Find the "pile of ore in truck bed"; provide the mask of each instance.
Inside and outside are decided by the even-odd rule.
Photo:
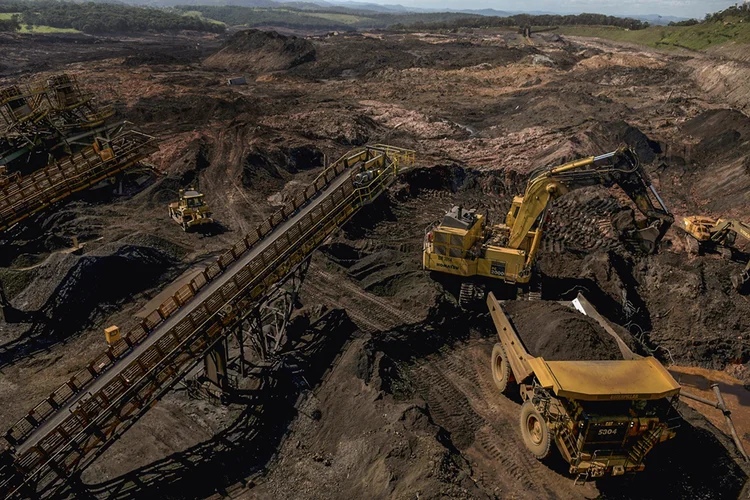
[[[548,361],[618,360],[622,358],[615,339],[595,321],[572,308],[558,303],[538,301],[515,301],[503,303],[503,308],[510,318],[522,342],[531,355],[543,358]]]

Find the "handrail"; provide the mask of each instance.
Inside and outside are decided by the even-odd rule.
[[[27,176],[14,179],[0,187],[0,231],[5,229],[27,218],[54,203],[74,193],[89,187],[124,170],[158,150],[156,138],[130,129],[110,141],[114,157],[106,161],[90,146],[80,152],[56,162]]]

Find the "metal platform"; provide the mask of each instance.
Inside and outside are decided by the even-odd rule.
[[[158,150],[156,138],[130,129],[103,143],[98,152],[95,146],[88,147],[71,156],[52,163],[45,168],[23,177],[18,176],[4,183],[0,188],[0,231],[4,230],[52,204],[65,198],[74,193],[90,187],[125,170]]]

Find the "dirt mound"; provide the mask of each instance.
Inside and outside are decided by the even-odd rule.
[[[694,150],[694,157],[703,158],[713,158],[727,154],[734,147],[740,146],[750,138],[750,118],[738,111],[729,109],[716,109],[707,111],[688,121],[683,125],[682,130],[687,134],[699,141]]]
[[[634,68],[654,69],[663,67],[664,63],[650,57],[626,54],[606,54],[604,55],[596,55],[583,60],[576,65],[576,69],[594,69],[598,70],[613,66],[620,66]]]
[[[455,69],[469,67],[490,61],[497,66],[517,62],[536,50],[531,48],[523,49],[481,45],[467,42],[450,42],[434,44],[411,40],[408,47],[401,43],[388,40],[353,35],[344,37],[338,37],[333,41],[315,40],[316,57],[314,63],[295,69],[294,73],[301,76],[319,78],[352,78],[368,76],[386,79],[401,70],[412,68],[428,68]]]
[[[307,62],[314,61],[316,57],[316,49],[310,41],[302,38],[284,36],[272,31],[249,30],[236,33],[231,37],[220,51],[206,59],[203,63],[208,67],[259,73],[289,69]]]
[[[615,122],[601,123],[596,124],[587,134],[594,144],[598,147],[598,151],[604,152],[614,150],[624,143],[634,149],[643,163],[651,163],[662,151],[660,146],[657,142],[653,141],[640,130],[624,121],[620,120]]]
[[[164,95],[141,97],[125,113],[126,118],[134,122],[143,124],[168,122],[174,120],[181,124],[180,129],[187,130],[193,130],[195,126],[205,124],[213,120],[231,120],[244,113],[252,113],[257,107],[257,103],[254,99],[243,96],[230,95],[226,99],[219,97],[211,97],[200,94],[176,95]]]
[[[750,173],[747,168],[746,158],[750,155],[750,118],[738,111],[727,109],[716,109],[707,111],[686,122],[681,129],[684,134],[692,138],[695,143],[687,148],[685,156],[692,179],[687,180],[693,187],[693,194],[698,204],[703,208],[725,217],[730,216],[745,217],[747,205],[750,201]]]
[[[507,302],[503,307],[509,315],[523,343],[532,355],[539,356],[549,361],[617,360],[622,359],[615,340],[595,321],[568,307],[557,303],[537,301],[533,302],[519,302]]]

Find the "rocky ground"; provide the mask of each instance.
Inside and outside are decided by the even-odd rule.
[[[125,177],[123,195],[106,186],[80,195],[3,235],[0,275],[12,304],[22,313],[11,323],[0,323],[0,421],[10,425],[103,349],[103,327],[134,325],[137,313],[167,284],[189,270],[210,261],[312,179],[326,162],[364,143],[387,143],[416,150],[418,166],[377,202],[361,212],[315,256],[303,290],[299,346],[285,356],[282,370],[262,374],[225,406],[200,398],[181,386],[161,402],[82,475],[91,496],[119,498],[351,498],[355,497],[558,498],[738,498],[748,474],[723,432],[686,407],[679,437],[654,451],[642,476],[575,486],[560,465],[541,465],[524,452],[517,430],[518,404],[495,394],[489,374],[492,331],[485,314],[459,312],[450,283],[422,271],[420,256],[425,229],[454,204],[475,208],[500,221],[531,169],[614,149],[623,141],[633,145],[677,219],[694,214],[742,218],[750,205],[750,119],[745,115],[747,62],[737,53],[712,54],[667,52],[550,34],[535,35],[532,46],[515,33],[489,30],[452,33],[336,35],[293,39],[265,33],[241,33],[225,39],[184,34],[175,37],[111,38],[4,35],[0,85],[68,71],[142,130],[162,138],[161,151],[150,159],[160,174],[142,186]],[[739,392],[750,379],[750,301],[732,290],[728,276],[743,266],[715,255],[688,256],[677,224],[656,256],[632,256],[615,238],[609,219],[629,203],[620,193],[592,187],[556,201],[540,259],[545,299],[566,301],[582,291],[602,313],[631,332],[641,346],[670,364],[713,370]],[[210,203],[219,226],[207,233],[185,233],[168,218],[166,207],[180,188],[197,183]],[[73,236],[85,244],[83,253],[69,253]],[[226,86],[227,78],[247,76],[246,86]]]

